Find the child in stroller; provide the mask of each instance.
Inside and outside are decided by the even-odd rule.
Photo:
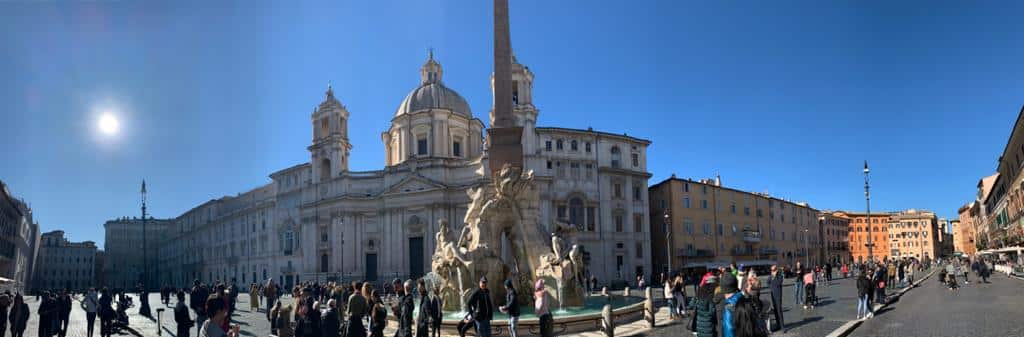
[[[804,276],[804,292],[805,296],[804,307],[806,309],[810,308],[811,310],[817,303],[817,298],[815,292],[816,287],[814,273],[813,269],[807,272]]]

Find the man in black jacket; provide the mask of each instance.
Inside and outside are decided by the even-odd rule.
[[[174,314],[176,325],[176,337],[189,337],[191,327],[193,323],[188,312],[188,308],[185,304],[185,296],[184,292],[179,290],[176,294],[177,303],[174,309]]]
[[[396,278],[393,282],[395,290],[400,299],[398,305],[391,308],[397,317],[399,325],[394,337],[413,337],[412,331],[414,303],[411,293],[413,284],[411,280],[407,280],[403,286],[401,280]]]
[[[207,319],[205,311],[205,303],[210,294],[203,284],[197,279],[193,281],[194,285],[191,291],[190,298],[190,306],[196,314],[195,324],[197,329],[197,335],[204,321]]]
[[[340,330],[340,317],[337,311],[337,303],[334,299],[330,299],[327,304],[328,308],[321,316],[321,331],[323,337],[338,337]]]
[[[474,318],[476,325],[477,337],[491,337],[491,331],[490,322],[493,318],[493,313],[494,305],[491,299],[489,291],[487,288],[487,281],[486,277],[481,277],[479,284],[479,288],[473,292],[467,302],[467,308]]]
[[[61,293],[57,300],[58,307],[59,323],[59,336],[64,337],[66,336],[69,323],[69,319],[72,308],[72,301],[68,292],[68,289],[65,288]]]
[[[417,289],[420,296],[420,301],[416,324],[416,337],[429,337],[430,313],[431,311],[429,298],[425,283],[425,282],[422,278],[417,281]]]
[[[784,326],[782,302],[782,296],[784,276],[782,272],[778,270],[777,265],[772,265],[770,277],[768,283],[770,290],[772,311],[777,322],[776,329],[772,331],[781,330],[785,327]]]
[[[516,331],[520,314],[520,310],[517,297],[517,293],[514,288],[512,280],[507,279],[505,282],[506,294],[506,303],[498,309],[509,316],[508,320],[509,324],[509,337],[517,337]]]

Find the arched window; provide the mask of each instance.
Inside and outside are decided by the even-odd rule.
[[[618,168],[620,167],[621,157],[621,153],[620,149],[616,146],[615,146],[611,148],[611,166],[614,168]]]
[[[329,159],[326,158],[322,159],[322,160],[320,164],[320,180],[323,181],[329,180],[331,177],[331,163]]]
[[[584,213],[584,203],[579,197],[575,197],[569,200],[569,220],[570,224],[575,225],[581,225],[585,222]]]

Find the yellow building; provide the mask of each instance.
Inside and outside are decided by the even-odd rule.
[[[936,216],[934,212],[910,209],[891,216],[888,223],[888,229],[890,252],[892,258],[900,258],[933,259],[941,255],[940,238],[941,233]]]
[[[649,187],[651,226],[652,266],[659,271],[684,269],[698,269],[734,263],[745,266],[767,266],[773,263],[792,266],[797,262],[816,264],[820,261],[820,249],[818,212],[807,204],[776,198],[764,193],[754,193],[721,186],[720,178],[695,181],[673,177]]]

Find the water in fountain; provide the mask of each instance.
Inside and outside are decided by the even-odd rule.
[[[467,313],[466,302],[464,298],[464,289],[461,268],[456,268],[458,283],[459,288],[460,308],[460,312],[457,313],[459,317],[463,316]]]
[[[554,314],[568,314],[569,312],[564,309],[563,302],[564,295],[563,292],[563,282],[560,278],[556,278],[557,293],[558,299],[558,310],[555,311]]]

